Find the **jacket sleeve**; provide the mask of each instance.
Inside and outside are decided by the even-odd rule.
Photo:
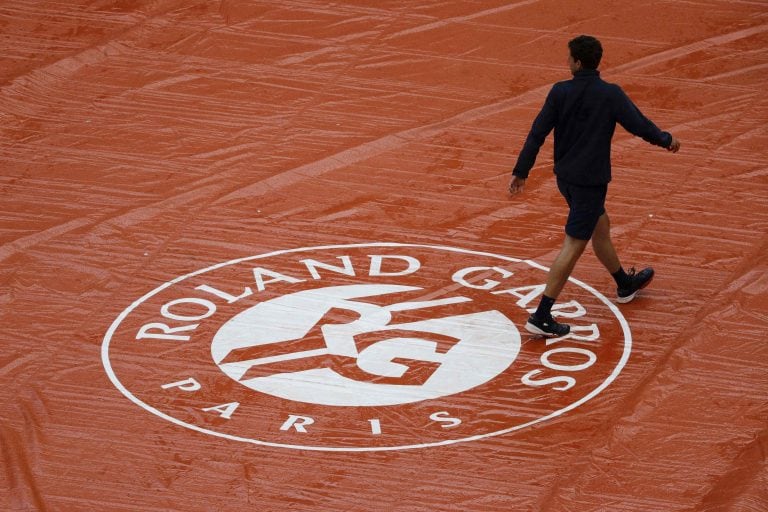
[[[616,86],[616,90],[614,108],[617,122],[625,129],[632,134],[639,137],[652,144],[666,148],[670,146],[672,139],[671,134],[660,130],[653,122],[646,118],[620,87]]]
[[[556,94],[554,86],[550,91],[541,110],[534,121],[513,170],[513,175],[523,179],[527,178],[531,169],[534,164],[539,151],[547,136],[554,127],[557,117],[557,110],[555,98]]]

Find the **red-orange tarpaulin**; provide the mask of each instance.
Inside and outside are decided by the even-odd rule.
[[[768,12],[763,2],[711,0],[693,2],[541,1],[219,1],[11,1],[0,3],[0,344],[0,511],[394,510],[399,511],[763,511],[768,509],[768,348],[768,173],[766,166],[768,135]],[[547,139],[522,195],[506,192],[515,159],[552,83],[569,79],[567,42],[578,34],[596,35],[605,47],[600,76],[622,86],[644,114],[683,142],[676,155],[617,130],[607,205],[616,246],[626,268],[654,266],[657,278],[631,304],[616,304],[616,285],[589,248],[578,263],[553,312],[573,330],[561,339],[534,338],[523,328],[561,243],[567,208],[552,177],[552,138]]]

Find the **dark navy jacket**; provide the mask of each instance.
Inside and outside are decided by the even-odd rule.
[[[554,172],[560,180],[577,185],[594,186],[607,184],[611,179],[611,141],[617,122],[629,132],[655,145],[669,147],[672,141],[672,135],[662,131],[642,114],[619,86],[601,80],[598,70],[579,70],[573,79],[556,83],[549,92],[543,107],[534,122],[513,171],[514,176],[526,178],[534,164],[540,148],[550,131],[554,128]]]

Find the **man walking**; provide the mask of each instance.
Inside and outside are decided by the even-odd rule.
[[[654,275],[652,267],[636,273],[633,268],[628,274],[622,267],[611,240],[609,219],[604,207],[608,184],[611,179],[610,148],[616,122],[633,134],[652,144],[677,152],[681,143],[669,133],[662,131],[642,114],[619,86],[603,81],[597,69],[603,53],[601,44],[595,37],[580,35],[569,42],[569,64],[573,79],[557,83],[552,87],[540,112],[534,122],[514,168],[509,190],[512,195],[521,192],[541,146],[554,127],[554,171],[559,189],[569,207],[564,243],[549,272],[544,293],[537,309],[529,318],[525,327],[531,333],[546,336],[564,336],[570,332],[570,326],[554,320],[551,313],[552,307],[590,239],[596,256],[615,279],[617,286],[617,302],[624,303],[631,301],[639,291],[650,283]]]

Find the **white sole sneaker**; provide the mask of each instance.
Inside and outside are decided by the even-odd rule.
[[[540,328],[529,321],[524,326],[527,331],[532,334],[540,336],[551,337],[561,337],[567,335],[570,331],[570,326],[567,331],[561,334],[546,331]]]
[[[638,292],[649,285],[653,280],[655,276],[655,273],[652,268],[647,268],[640,273],[649,271],[650,275],[645,282],[643,282],[641,286],[629,295],[623,297],[618,295],[617,292],[616,302],[623,304],[631,302],[636,296]],[[630,274],[634,277],[634,268]]]
[[[631,302],[634,299],[637,294],[639,290],[626,297],[620,297],[618,295],[615,302],[623,304]]]

